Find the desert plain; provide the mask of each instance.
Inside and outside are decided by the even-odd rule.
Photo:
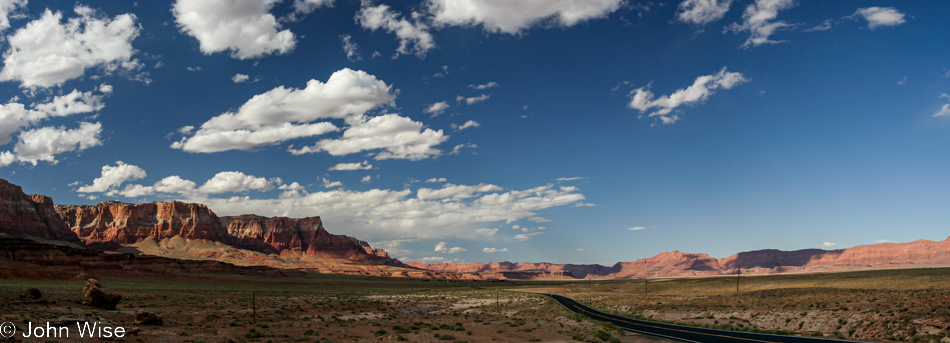
[[[114,311],[83,305],[82,281],[0,280],[0,318],[21,330],[10,340],[59,342],[92,341],[75,335],[41,340],[23,338],[21,331],[29,324],[88,322],[123,328],[128,334],[108,340],[124,342],[603,342],[665,342],[669,340],[632,333],[572,313],[538,293],[559,293],[608,312],[644,319],[726,329],[879,342],[950,342],[950,268],[926,268],[777,275],[697,277],[615,280],[551,281],[496,281],[395,278],[364,276],[312,274],[280,277],[244,275],[99,276],[103,285],[124,295]],[[136,325],[136,312],[145,311],[162,316],[161,325]],[[18,294],[27,287],[39,288],[43,296],[37,300],[19,298]]]

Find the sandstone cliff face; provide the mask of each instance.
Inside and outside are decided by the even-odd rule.
[[[157,241],[178,237],[191,240],[206,240],[235,246],[239,248],[269,254],[284,254],[353,260],[360,263],[401,265],[398,261],[391,259],[385,251],[371,248],[368,243],[347,236],[330,234],[324,229],[320,217],[296,218],[277,217],[271,218],[253,215],[245,215],[219,218],[203,204],[177,202],[136,204],[108,201],[92,206],[56,206],[56,211],[72,231],[88,246],[103,249],[115,249],[144,241],[150,237]]]
[[[60,219],[53,207],[52,198],[40,195],[28,195],[23,192],[21,187],[0,179],[0,232],[16,237],[36,237],[46,239],[73,242],[80,242],[77,238]]]
[[[159,239],[181,236],[193,239],[203,239],[224,242],[227,237],[219,220],[205,205],[199,204],[178,202],[135,204],[108,201],[92,206],[78,206],[74,205],[56,206],[56,210],[67,225],[88,246],[107,249],[112,249],[141,241],[150,236]]]
[[[209,208],[201,204],[174,202],[160,202],[141,204],[130,204],[113,201],[106,201],[93,206],[54,206],[52,199],[42,195],[25,195],[19,186],[0,179],[0,232],[14,237],[65,241],[85,245],[90,248],[112,250],[151,240],[156,241],[172,240],[205,242],[195,244],[196,250],[202,246],[215,246],[208,251],[190,252],[212,260],[232,252],[238,252],[227,257],[239,264],[241,252],[275,254],[281,256],[262,255],[264,259],[279,259],[286,256],[287,265],[299,268],[312,268],[317,267],[350,268],[354,265],[368,265],[405,267],[398,260],[392,259],[383,249],[373,249],[368,243],[352,237],[330,234],[325,230],[319,217],[293,219],[284,217],[272,218],[250,215],[226,217],[223,223]],[[43,257],[49,259],[57,253],[51,251]],[[233,245],[243,249],[224,249],[218,244],[228,248]],[[262,261],[247,261],[249,265],[255,265]]]
[[[238,247],[250,250],[279,254],[287,250],[311,256],[334,258],[343,258],[365,262],[380,263],[394,262],[384,250],[371,248],[368,243],[347,236],[330,234],[324,229],[320,217],[294,218],[278,217],[270,218],[253,215],[221,217],[221,222],[230,238],[229,243]]]

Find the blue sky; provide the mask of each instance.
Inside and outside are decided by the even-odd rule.
[[[592,0],[529,0],[513,2],[474,0],[358,1],[353,0],[179,1],[49,3],[0,0],[1,91],[8,100],[0,107],[0,175],[30,192],[51,195],[58,204],[91,204],[110,199],[131,202],[182,200],[208,204],[218,215],[321,216],[329,232],[359,237],[408,261],[611,263],[649,257],[663,251],[703,252],[718,257],[755,249],[839,248],[878,242],[947,239],[950,220],[950,94],[950,7],[939,1],[678,0],[674,1]]]

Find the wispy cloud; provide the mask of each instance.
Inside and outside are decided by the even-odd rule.
[[[518,234],[513,237],[513,239],[520,241],[526,241],[532,239],[532,237],[538,235],[546,233],[544,232],[534,232],[530,233]]]
[[[703,102],[718,89],[730,89],[748,81],[740,72],[728,72],[725,66],[717,74],[698,76],[691,86],[677,91],[669,95],[664,95],[657,98],[650,90],[652,84],[633,90],[628,96],[632,99],[628,104],[629,108],[636,109],[643,113],[654,108],[659,109],[649,113],[648,117],[659,117],[664,124],[672,124],[679,120],[678,116],[670,113],[676,108],[683,105],[691,105]]]
[[[500,85],[496,82],[487,82],[489,83],[476,85],[477,84],[470,84],[468,87],[478,90],[482,90],[497,87]]]
[[[776,21],[779,11],[785,10],[793,7],[797,5],[796,0],[757,0],[747,7],[743,14],[743,20],[742,24],[734,23],[724,28],[724,32],[749,32],[750,36],[741,46],[741,48],[747,48],[751,46],[758,46],[764,44],[774,44],[784,42],[775,40],[769,38],[775,31],[794,26],[783,21]]]
[[[731,0],[684,0],[678,6],[676,15],[678,20],[685,23],[689,23],[699,25],[703,25],[720,20],[728,11],[733,1]]]
[[[477,103],[482,102],[490,98],[490,95],[486,94],[484,94],[474,97],[466,97],[459,95],[456,97],[456,101],[463,101],[468,105],[472,105]]]
[[[566,181],[570,181],[579,180],[585,179],[585,177],[559,177],[561,178],[557,178],[556,181],[562,182]]]
[[[481,127],[479,123],[473,120],[470,120],[460,125],[454,123],[450,125],[452,129],[459,131],[469,128],[473,128],[472,127],[476,128]]]

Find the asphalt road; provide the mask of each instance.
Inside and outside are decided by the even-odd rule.
[[[579,313],[600,321],[611,323],[626,330],[688,342],[717,343],[734,342],[757,342],[761,343],[784,342],[800,342],[805,343],[828,342],[858,342],[842,340],[752,333],[701,328],[644,321],[602,312],[566,297],[552,294],[546,294],[572,312]]]

